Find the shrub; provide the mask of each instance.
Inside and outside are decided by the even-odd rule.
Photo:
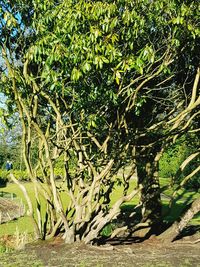
[[[13,173],[18,180],[22,181],[26,181],[30,180],[28,176],[26,171],[14,170]],[[1,179],[0,181],[10,181],[9,174],[9,172],[5,170],[0,169],[0,179]]]
[[[3,185],[7,183],[8,179],[8,172],[5,170],[0,169],[0,185]]]
[[[183,137],[179,139],[176,143],[172,145],[166,150],[161,159],[159,163],[159,173],[160,177],[167,178],[172,178],[176,176],[177,172],[179,169],[184,160],[188,158],[188,156],[195,152],[196,150],[197,145],[199,141],[194,137],[189,138],[189,136],[183,136]],[[187,165],[183,172],[180,172],[179,176],[176,177],[176,181],[173,181],[178,184],[179,183],[188,175],[199,166],[200,162],[200,158],[198,157],[197,157]],[[188,180],[186,184],[183,186],[187,189],[193,189],[198,190],[200,187],[200,177],[199,173],[196,173],[192,178]]]
[[[159,163],[159,173],[161,177],[166,178],[170,178],[174,177],[180,166],[183,161],[186,157],[187,152],[187,148],[183,142],[183,144],[177,143],[169,147],[163,155]]]
[[[27,171],[18,170],[14,170],[13,173],[18,180],[23,181],[29,181],[30,179],[28,176]]]
[[[20,181],[30,181],[30,178],[28,176],[27,171],[19,170],[14,170],[13,173],[16,178]],[[0,186],[6,185],[7,182],[10,181],[9,174],[9,172],[5,170],[1,169],[0,170]],[[64,169],[58,167],[54,169],[56,179],[57,178],[61,178],[61,180],[64,176]],[[38,173],[40,177],[41,179],[42,177],[42,173]]]

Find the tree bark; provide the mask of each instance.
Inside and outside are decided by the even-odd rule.
[[[158,161],[160,157],[160,152],[156,152],[152,149],[148,149],[145,154],[143,153],[137,152],[136,160],[137,162],[138,184],[139,185],[141,185],[142,189],[141,193],[142,213],[142,222],[148,222],[150,226],[151,225],[156,225],[160,222],[161,218],[161,209],[162,211],[160,192],[160,187],[158,173]]]

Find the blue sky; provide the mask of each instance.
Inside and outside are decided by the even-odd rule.
[[[4,97],[3,93],[0,93],[0,108],[5,108],[5,103],[4,105],[5,99],[5,95]]]

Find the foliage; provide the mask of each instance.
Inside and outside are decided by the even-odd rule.
[[[192,151],[191,150],[188,146],[189,145],[185,142],[184,137],[179,140],[178,140],[167,149],[163,154],[161,159],[159,163],[160,164],[159,169],[160,167],[160,175],[161,177],[170,178],[172,179],[174,177],[178,170],[181,164]],[[179,181],[180,181],[181,177],[178,177]],[[182,176],[185,174],[181,173]]]
[[[191,191],[191,189],[195,190],[199,192],[200,184],[200,179],[199,175],[194,176],[192,179],[191,178],[188,182],[184,187],[187,189],[190,189]]]
[[[199,165],[199,156],[195,157],[184,169],[181,173],[179,169],[181,165],[192,153],[194,153],[199,150],[199,143],[198,136],[191,134],[187,134],[180,138],[180,139],[176,140],[176,142],[170,146],[168,148],[164,153],[159,163],[160,172],[160,176],[162,177],[169,178],[171,179],[173,184],[174,183],[179,184],[182,180],[195,170]],[[199,172],[197,172],[188,180],[186,184],[184,184],[184,187],[190,189],[195,189],[195,187],[198,191],[200,185]]]
[[[9,123],[11,125],[8,125],[8,122],[3,124],[3,120],[1,123],[0,140],[1,151],[0,152],[0,166],[1,168],[5,168],[6,162],[7,160],[12,161],[14,168],[23,169],[24,169],[24,165],[22,161],[21,142],[21,134],[20,123],[19,125],[18,120],[16,117],[11,119]],[[13,119],[17,120],[14,123]]]
[[[11,252],[14,250],[8,247],[3,244],[0,243],[0,254],[5,253]]]
[[[27,171],[14,170],[13,172],[15,176],[18,180],[25,181],[27,181],[31,179],[29,178],[28,177]],[[9,176],[9,172],[5,170],[0,169],[0,175],[1,179],[5,180],[9,180],[10,182]]]

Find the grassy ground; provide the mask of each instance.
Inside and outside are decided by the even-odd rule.
[[[181,267],[200,267],[200,248],[199,243],[194,244],[180,243],[176,244],[176,242],[169,245],[164,244],[157,240],[150,239],[142,243],[136,243],[132,242],[122,245],[116,244],[112,243],[107,247],[94,247],[80,243],[69,245],[64,244],[62,240],[58,238],[51,241],[42,241],[27,245],[24,250],[16,251],[5,251],[5,247],[0,245],[0,267],[22,267],[26,266],[35,267],[60,267],[110,267],[114,266],[123,267]],[[0,238],[9,238],[9,234],[15,236],[14,244],[20,248],[20,242],[24,245],[23,239],[28,235],[33,233],[33,226],[31,220],[27,215],[17,220],[0,225]],[[167,207],[171,193],[171,189],[164,190],[163,205],[163,211],[166,216],[166,220],[173,221],[180,213],[187,203],[192,201],[192,199],[196,198],[199,194],[192,192],[179,191],[179,199],[171,211]],[[26,204],[22,191],[14,184],[7,184],[5,188],[0,188],[0,191],[15,193]],[[32,184],[28,182],[24,184],[35,207],[36,204],[34,200],[35,194]],[[112,194],[111,205],[118,199],[122,192],[122,187],[116,187],[116,191]],[[125,210],[132,209],[139,201],[138,197],[123,206]],[[200,225],[200,216],[196,216],[191,223]],[[69,200],[62,193],[62,201],[65,206]],[[166,179],[161,179],[161,185],[164,187],[167,183]],[[131,183],[131,191],[135,185],[134,179]]]
[[[64,244],[62,240],[56,239],[46,242],[47,241],[42,241],[26,246],[24,250],[7,254],[5,253],[1,255],[0,267],[22,267],[26,266],[35,267],[89,267],[148,267],[200,267],[200,246],[197,244],[177,244],[173,243],[169,245],[161,243],[156,240],[148,240],[148,242],[127,244],[128,245],[109,245],[100,247],[81,244],[83,243],[77,243],[69,245]]]
[[[178,218],[182,211],[187,205],[189,203],[195,198],[200,195],[199,193],[194,192],[190,192],[182,190],[179,190],[178,195],[178,200],[176,204],[170,209],[168,208],[169,198],[166,196],[170,196],[172,194],[172,190],[167,188],[164,192],[163,205],[163,212],[166,216],[165,215],[165,220],[169,222],[174,220]],[[31,219],[27,216],[22,217],[17,220],[6,223],[0,225],[0,236],[7,235],[12,235],[17,232],[24,233],[33,233],[33,225]],[[19,199],[21,199],[26,204],[23,193],[18,186],[12,183],[8,183],[6,187],[0,188],[0,192],[1,191],[12,193],[15,193]],[[24,184],[31,199],[33,204],[34,208],[36,208],[35,197],[35,192],[32,183],[26,182]],[[122,192],[122,187],[118,186],[115,190],[111,197],[111,205],[121,196]],[[138,204],[139,198],[135,197],[131,202],[124,204],[125,209],[131,209]],[[63,193],[61,193],[62,201],[65,207],[70,199]],[[196,224],[200,225],[200,216],[196,216],[192,221],[192,224]],[[136,180],[132,180],[129,191],[133,190],[136,184]],[[161,186],[163,187],[167,185],[167,179],[161,179]]]
[[[11,221],[0,225],[0,236],[5,235],[10,235],[14,234],[18,231],[21,232],[32,233],[33,231],[33,226],[30,217],[26,216],[20,218],[17,220]],[[4,188],[0,188],[0,191],[12,193],[14,193],[17,195],[18,199],[21,199],[27,208],[27,205],[23,194],[19,187],[16,184],[10,183],[5,187]],[[33,187],[31,183],[25,183],[25,186],[33,203],[34,207],[36,204],[35,205],[34,195],[35,193]]]
[[[16,231],[28,233],[33,233],[33,224],[31,218],[29,217],[25,214],[25,216],[20,218],[17,220],[12,221],[2,224],[0,224],[0,236],[5,235],[5,234],[10,235],[15,234]],[[21,190],[16,184],[12,183],[7,183],[6,187],[0,188],[0,191],[3,192],[13,193],[17,195],[17,201],[22,201],[25,205],[27,211],[28,208],[27,203],[25,199],[24,195]],[[35,192],[33,184],[30,182],[26,182],[22,185],[24,185],[31,200],[34,210],[36,210]],[[69,201],[69,197],[65,194],[61,192],[61,199],[63,203],[64,207],[66,206]],[[44,218],[44,201],[42,197],[40,199],[41,203],[42,215]]]
[[[5,234],[10,235],[15,234],[16,231],[30,233],[34,232],[33,231],[33,225],[31,220],[26,214],[24,217],[20,218],[17,220],[8,222],[0,225],[0,236],[5,235]],[[20,200],[21,198],[26,207],[27,209],[27,206],[26,201],[22,192],[18,186],[16,184],[12,183],[8,183],[6,187],[0,188],[0,191],[12,193],[15,193]],[[34,209],[36,209],[35,194],[34,188],[31,182],[25,182],[24,185],[25,186],[33,205]],[[122,187],[118,186],[115,191],[112,195],[111,200],[111,206],[122,194]],[[69,197],[63,192],[61,192],[61,197],[64,208],[65,207],[69,201]],[[126,204],[136,205],[139,201],[138,197],[131,202],[130,202]],[[131,185],[129,191],[131,191],[135,186],[136,182],[132,180]],[[43,199],[41,199],[41,203],[43,203]]]

